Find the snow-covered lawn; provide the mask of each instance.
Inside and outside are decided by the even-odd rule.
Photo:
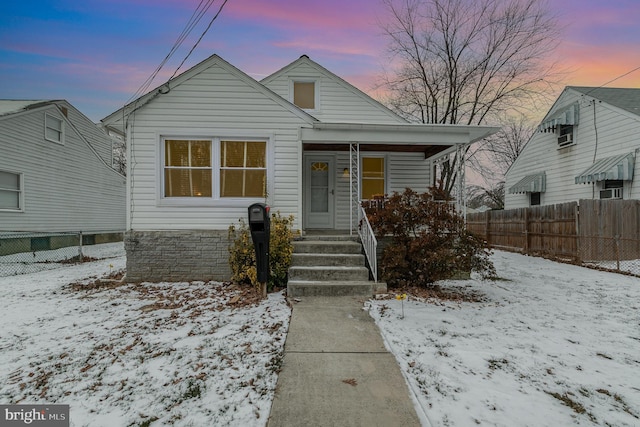
[[[0,403],[65,403],[70,405],[72,426],[237,426],[261,426],[266,423],[280,365],[290,312],[281,294],[273,294],[259,305],[243,305],[242,291],[213,283],[170,283],[126,285],[94,280],[125,268],[122,243],[90,247],[91,257],[106,259],[18,276],[0,278],[2,325],[0,332]],[[640,426],[640,279],[499,251],[493,257],[501,280],[490,283],[477,280],[440,282],[440,287],[458,292],[483,294],[482,302],[380,300],[366,303],[407,378],[425,426],[565,426],[569,425]]]
[[[442,288],[481,292],[485,297],[483,302],[422,301],[404,300],[404,318],[400,319],[403,301],[395,300],[372,301],[369,310],[380,327],[388,346],[395,355],[416,397],[418,411],[427,426],[567,426],[571,425],[640,426],[640,279],[504,252],[496,252],[493,259],[502,281],[482,282],[477,280],[440,282]]]
[[[198,426],[231,425],[258,426],[266,424],[281,361],[290,312],[282,294],[274,294],[258,305],[244,305],[240,289],[230,289],[217,283],[170,283],[126,285],[94,280],[124,268],[125,260],[121,243],[117,252],[112,245],[98,245],[90,249],[92,257],[119,256],[77,265],[62,265],[57,269],[18,276],[0,278],[2,325],[0,329],[0,403],[62,403],[70,405],[71,426],[111,426],[170,425]]]

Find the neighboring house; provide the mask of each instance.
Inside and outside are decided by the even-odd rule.
[[[33,101],[19,100],[0,100],[0,145],[2,154],[0,158],[0,233],[7,236],[9,232],[40,232],[45,233],[82,232],[86,235],[119,232],[121,237],[125,227],[125,208],[126,178],[112,168],[112,138],[101,128],[64,100]]]
[[[505,209],[542,205],[556,204],[583,199],[609,199],[613,198],[640,199],[640,183],[637,178],[635,161],[640,147],[640,89],[577,87],[570,86],[565,88],[507,173],[506,182]]]
[[[265,202],[284,215],[294,214],[294,228],[303,231],[311,229],[349,230],[357,226],[359,200],[411,187],[424,192],[433,182],[433,159],[495,132],[497,128],[474,126],[410,124],[361,91],[305,56],[259,82],[215,55],[103,119],[103,125],[126,136],[129,151],[126,248],[127,252],[127,275],[130,280],[224,280],[230,277],[228,262],[228,226],[247,216],[247,207],[254,202]]]

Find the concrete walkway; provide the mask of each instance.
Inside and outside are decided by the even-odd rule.
[[[363,297],[303,297],[300,302],[294,302],[292,315],[285,347],[284,359],[267,427],[294,426],[420,426],[419,421],[405,381],[393,355],[386,350],[378,329],[373,320],[363,308]]]

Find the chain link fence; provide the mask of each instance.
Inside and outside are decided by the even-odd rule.
[[[0,232],[0,277],[31,273],[58,268],[63,264],[76,263],[92,260],[90,253],[87,249],[90,245],[123,241],[123,232],[93,232],[89,233],[75,232],[59,232],[51,233],[29,232]]]
[[[640,239],[628,237],[616,236],[612,237],[592,236],[580,236],[578,249],[579,259],[586,266],[640,276]]]

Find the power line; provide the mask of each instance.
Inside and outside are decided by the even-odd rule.
[[[153,81],[162,69],[183,43],[197,25],[216,0],[201,0],[199,4],[191,16],[189,20],[171,48],[169,52],[148,78],[147,78],[133,95],[127,100],[125,104],[136,98],[146,92]],[[222,6],[214,18],[218,16],[222,8]],[[205,34],[211,25],[212,21],[205,31]]]
[[[597,87],[595,87],[590,90],[586,93],[583,95],[587,95],[589,94],[597,89],[602,88],[636,71],[640,70],[640,66],[637,67],[611,80]]]
[[[169,80],[173,79],[179,70],[189,57],[198,45],[210,28],[215,20],[216,20],[222,11],[228,0],[224,0],[218,11],[214,16],[204,31],[180,64],[175,71]]]

